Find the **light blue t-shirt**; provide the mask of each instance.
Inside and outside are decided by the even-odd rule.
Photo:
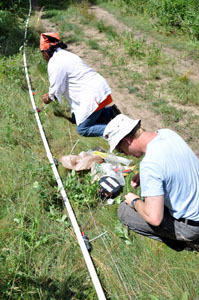
[[[146,153],[140,164],[140,174],[141,196],[146,197],[164,195],[165,206],[168,207],[172,216],[177,219],[182,218],[199,221],[199,160],[191,149],[181,137],[176,133],[168,129],[162,129],[158,131],[158,135],[147,145]]]

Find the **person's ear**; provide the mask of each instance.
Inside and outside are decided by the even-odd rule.
[[[49,60],[49,56],[47,52],[43,51],[42,50],[42,55],[45,60],[48,61]]]
[[[123,140],[129,145],[132,143],[132,138],[128,137],[125,137]]]

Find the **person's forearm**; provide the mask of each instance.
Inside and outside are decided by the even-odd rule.
[[[125,195],[125,201],[132,209],[134,208],[142,217],[145,221],[150,222],[150,216],[146,211],[145,202],[143,202],[139,196],[133,193],[127,193],[129,194]]]
[[[159,226],[163,218],[164,204],[164,196],[145,197],[145,201],[143,202],[139,196],[133,193],[128,193],[125,197],[125,201],[132,209],[134,208],[140,215],[144,220],[154,226]]]
[[[151,218],[147,213],[145,210],[145,203],[140,199],[141,200],[137,200],[134,205],[135,209],[141,216],[146,222],[151,223]]]
[[[157,208],[152,208],[148,206],[150,205],[146,205],[146,202],[144,202],[141,200],[137,200],[135,203],[134,207],[136,210],[146,222],[154,226],[159,226],[161,222],[163,217],[162,211],[162,209],[160,213]]]
[[[125,194],[125,201],[131,208],[136,210],[142,217],[142,218],[148,222],[149,218],[148,214],[146,214],[145,209],[145,203],[141,200],[140,196],[137,195],[133,193],[129,192],[126,196]]]

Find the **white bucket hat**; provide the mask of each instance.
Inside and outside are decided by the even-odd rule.
[[[112,152],[122,139],[132,131],[141,121],[142,120],[134,120],[130,118],[125,115],[121,114],[118,115],[108,123],[106,127],[103,135],[104,137],[108,142],[110,146],[110,152]]]

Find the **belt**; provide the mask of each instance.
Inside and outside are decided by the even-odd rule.
[[[179,218],[181,219],[178,219],[178,221],[182,222],[188,225],[195,226],[199,226],[199,221],[196,221],[183,218]]]

